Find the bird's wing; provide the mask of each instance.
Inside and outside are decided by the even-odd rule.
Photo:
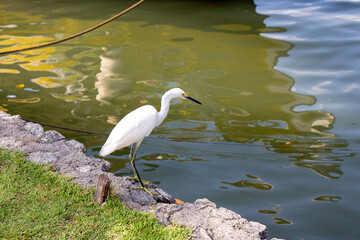
[[[105,156],[111,153],[116,150],[123,148],[135,143],[140,142],[147,136],[151,133],[151,132],[156,126],[157,111],[153,106],[149,105],[145,105],[131,112],[124,117],[114,128],[110,134],[107,140],[100,151],[100,156]]]

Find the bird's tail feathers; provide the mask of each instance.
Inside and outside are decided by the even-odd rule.
[[[107,144],[105,143],[101,149],[99,153],[100,156],[105,157],[113,152],[117,150],[120,150],[124,148],[117,148],[110,145],[112,144]]]
[[[113,152],[114,151],[105,145],[101,148],[101,149],[99,153],[100,156],[105,157]]]

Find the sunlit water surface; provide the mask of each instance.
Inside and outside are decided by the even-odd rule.
[[[359,161],[360,143],[360,84],[359,79],[360,5],[359,1],[264,1],[160,1],[147,1],[140,7],[112,23],[79,38],[50,47],[0,56],[0,109],[30,119],[59,126],[101,133],[109,133],[115,124],[127,113],[140,105],[151,104],[159,109],[161,94],[173,87],[180,87],[193,97],[203,102],[203,106],[174,99],[167,120],[143,142],[138,154],[137,166],[143,178],[157,184],[177,198],[188,201],[206,197],[218,205],[232,209],[248,219],[262,222],[268,226],[270,237],[293,239],[355,239],[359,237],[360,207],[360,165]],[[59,39],[90,27],[126,8],[130,1],[29,1],[13,0],[0,2],[0,45],[2,50]],[[78,139],[88,147],[88,155],[97,157],[106,136],[60,130],[66,137]],[[121,176],[133,174],[128,160],[129,148],[105,158],[112,163],[112,171]]]

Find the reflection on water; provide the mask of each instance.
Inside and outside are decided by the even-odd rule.
[[[338,196],[320,196],[315,198],[312,200],[317,201],[323,201],[336,202],[342,200],[342,198]]]
[[[251,188],[259,190],[270,190],[274,187],[271,184],[264,182],[258,177],[247,174],[247,177],[251,179],[249,180],[242,180],[235,182],[232,183],[228,182],[222,182],[222,183],[231,185],[236,187],[247,188]]]
[[[129,95],[132,100],[131,93],[136,84],[135,80],[130,79],[131,77],[126,74],[126,73],[135,71],[123,63],[121,55],[122,47],[116,47],[118,48],[106,49],[105,48],[105,52],[100,55],[100,72],[95,75],[97,79],[95,83],[95,87],[97,90],[97,94],[95,99],[101,103],[107,105],[111,104],[111,100],[118,98],[123,99],[128,97]],[[121,118],[114,116],[107,116],[106,121],[111,124],[115,125]],[[126,103],[124,103],[119,106],[126,108]]]
[[[260,213],[265,214],[277,214],[280,212],[276,211],[267,209],[263,209],[259,210]]]
[[[357,20],[350,7],[343,5],[355,3],[324,2],[325,9],[320,4],[295,1],[294,5],[285,2],[277,7],[270,1],[220,1],[214,2],[175,1],[167,2],[154,0],[143,5],[124,17],[82,37],[59,45],[19,53],[0,56],[0,109],[32,119],[66,127],[106,133],[127,113],[143,104],[152,104],[159,110],[161,95],[170,88],[179,87],[203,103],[202,108],[174,99],[167,120],[154,131],[150,138],[145,139],[140,150],[138,164],[141,175],[187,202],[200,197],[206,197],[247,217],[265,223],[274,237],[293,237],[294,232],[302,233],[294,237],[313,239],[319,236],[336,239],[337,233],[319,234],[318,229],[307,224],[308,219],[316,219],[319,224],[324,222],[336,230],[340,223],[335,226],[327,219],[336,219],[330,214],[352,216],[360,210],[354,205],[353,193],[360,188],[352,185],[359,169],[357,160],[359,145],[356,135],[358,131],[358,105],[353,104],[358,98],[357,68],[356,59],[353,55],[359,31],[352,31]],[[45,2],[16,0],[0,4],[0,47],[4,50],[55,40],[87,28],[129,6],[129,1],[78,1],[70,4],[55,0]],[[129,148],[113,153],[107,160],[112,162],[112,171],[119,175],[131,175],[128,158]],[[66,136],[80,140],[89,148],[87,154],[96,156],[105,140],[103,136],[78,135],[70,132],[63,132]],[[336,14],[339,24],[332,22],[327,12],[335,5],[341,6],[345,14]],[[345,39],[332,36],[327,24],[334,29],[352,33]],[[327,204],[337,204],[334,212],[326,211]],[[341,52],[333,52],[337,45],[345,49]],[[311,23],[314,13],[319,25]]]
[[[272,218],[275,220],[275,224],[289,225],[293,224],[292,222],[283,218],[277,217]]]
[[[36,103],[40,101],[41,99],[39,97],[35,97],[33,98],[25,99],[13,98],[9,98],[8,100],[9,102],[22,103]]]
[[[338,151],[341,149],[347,149],[348,145],[345,141],[338,140],[334,141],[331,139],[314,139],[310,141],[306,139],[298,139],[291,141],[286,141],[272,140],[268,142],[266,141],[268,145],[264,145],[264,149],[279,153],[288,153],[286,161],[290,161],[292,166],[307,168],[324,177],[332,179],[338,179],[343,175],[343,171],[341,169],[341,165],[342,159],[353,156],[353,153],[347,153],[344,151]]]
[[[111,50],[108,50],[104,53],[100,55],[101,62],[100,63],[101,66],[100,69],[101,72],[96,75],[97,79],[95,83],[95,87],[97,88],[98,92],[96,100],[107,103],[105,99],[111,99],[123,96],[132,91],[135,84],[135,81],[126,78],[124,71],[125,69],[120,53],[121,53],[121,48],[119,47]]]

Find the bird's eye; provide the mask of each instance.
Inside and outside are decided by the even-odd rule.
[[[185,97],[187,95],[183,94],[182,93],[182,97]]]

